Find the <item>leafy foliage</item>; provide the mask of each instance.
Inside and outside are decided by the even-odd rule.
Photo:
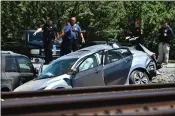
[[[158,29],[160,28],[162,21],[167,20],[169,21],[171,28],[175,29],[175,1],[134,1],[130,2],[126,1],[118,1],[114,2],[108,1],[71,1],[67,2],[59,1],[17,1],[19,2],[13,1],[1,1],[1,26],[2,34],[1,32],[2,40],[2,49],[9,49],[9,45],[7,48],[7,42],[13,42],[20,43],[24,45],[24,41],[21,40],[22,36],[23,30],[31,29],[35,29],[41,25],[45,22],[45,18],[48,16],[52,17],[53,21],[57,24],[60,31],[62,30],[63,26],[61,23],[61,18],[69,18],[72,16],[76,16],[77,20],[80,25],[82,29],[86,31],[84,34],[86,40],[111,40],[111,38],[116,41],[124,42],[124,37],[126,36],[126,32],[133,28],[135,19],[140,19],[141,21],[142,27],[144,31],[144,36],[147,44],[150,49],[157,52],[157,44],[158,46],[157,35]],[[175,40],[173,40],[171,50],[171,57],[175,59]]]

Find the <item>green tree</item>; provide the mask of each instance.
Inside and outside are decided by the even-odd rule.
[[[157,33],[161,25],[162,21],[166,20],[169,21],[171,28],[175,29],[175,1],[134,1],[130,2],[126,1],[86,1],[88,2],[82,1],[65,1],[67,2],[59,1],[17,1],[19,2],[13,1],[1,1],[1,26],[2,34],[1,32],[2,44],[2,49],[9,50],[10,48],[15,49],[17,48],[17,45],[22,45],[18,48],[24,47],[24,41],[22,41],[23,30],[31,29],[35,29],[40,26],[44,23],[47,16],[50,16],[57,25],[59,30],[61,31],[63,27],[61,23],[62,18],[69,18],[72,16],[76,16],[78,22],[81,27],[87,33],[84,33],[85,39],[90,41],[93,40],[110,40],[110,38],[120,42],[125,42],[124,37],[126,36],[126,32],[130,30],[134,27],[134,22],[136,18],[141,20],[142,27],[144,31],[144,36],[149,48],[153,51],[157,51],[158,40]],[[175,58],[175,40],[172,41],[171,53],[170,55]],[[14,44],[10,45],[9,42],[15,42],[19,44]],[[19,49],[21,50],[17,52],[22,52],[23,49]],[[13,46],[16,45],[16,47]]]

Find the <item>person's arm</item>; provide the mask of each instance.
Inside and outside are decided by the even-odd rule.
[[[70,29],[70,27],[66,26],[63,33],[59,34],[61,35],[58,34],[58,39],[57,37],[55,41],[59,41],[57,40],[61,38],[63,37],[64,37],[64,36]]]
[[[59,33],[57,31],[57,37],[55,38],[59,38]]]
[[[172,36],[174,37],[175,35],[173,31],[170,27],[168,27],[170,31]]]
[[[62,34],[61,32],[60,36],[58,32],[57,35],[58,37],[54,40],[57,42],[59,42],[57,41],[65,35],[65,32],[63,32]]]
[[[79,25],[78,28],[78,30],[80,34],[82,41],[82,43],[85,43],[85,41],[82,31],[81,33],[81,29]]]
[[[59,36],[59,33],[56,23],[54,26],[54,30],[56,34],[56,40]]]
[[[42,28],[40,28],[36,30],[33,35],[35,36],[36,34],[42,31]]]
[[[143,29],[141,29],[141,35],[143,35],[144,31],[143,33]]]
[[[65,32],[64,32],[60,34],[58,38],[58,39],[62,38],[65,34]]]
[[[85,40],[82,32],[81,31],[80,35],[82,39],[82,43],[85,43]]]

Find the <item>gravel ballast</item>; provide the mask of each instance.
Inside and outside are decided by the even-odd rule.
[[[153,83],[175,83],[175,63],[170,63],[166,66],[162,66],[164,67],[158,70],[161,74],[156,76],[157,77],[153,77],[152,82]]]

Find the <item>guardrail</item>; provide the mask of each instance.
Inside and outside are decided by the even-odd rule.
[[[71,89],[46,91],[42,91],[32,92],[36,94],[34,94],[29,96],[30,92],[26,96],[27,92],[2,93],[2,99],[4,96],[4,100],[2,103],[2,115],[25,115],[29,116],[40,115],[77,115],[75,116],[82,115],[137,115],[167,115],[175,115],[175,84],[151,84],[149,85],[142,85],[136,86],[138,85],[124,86],[107,87],[87,88]],[[19,97],[25,95],[25,97]],[[13,97],[8,97],[11,95]]]

